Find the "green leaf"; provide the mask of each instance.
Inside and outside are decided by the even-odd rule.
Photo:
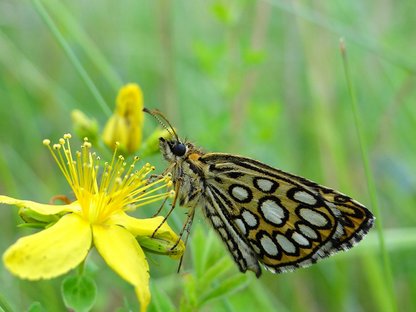
[[[152,286],[151,288],[152,298],[151,304],[152,310],[159,312],[175,312],[176,310],[174,305],[167,294],[159,287]]]
[[[44,312],[46,311],[43,306],[42,306],[40,302],[33,302],[27,310],[27,312]]]
[[[266,56],[264,51],[259,50],[247,49],[249,50],[245,51],[243,55],[244,63],[249,66],[253,66],[262,64],[265,60]]]
[[[193,231],[192,244],[192,248],[191,248],[194,267],[196,277],[198,277],[202,275],[204,271],[204,264],[203,258],[204,252],[207,248],[206,241],[206,235],[200,225],[194,227]]]
[[[202,276],[199,280],[200,285],[203,289],[207,287],[216,279],[218,279],[222,277],[231,270],[235,269],[235,265],[234,263],[228,255],[227,255],[220,259],[207,270],[206,270]]]
[[[199,304],[200,307],[205,303],[210,300],[216,299],[227,296],[244,288],[248,285],[249,278],[245,275],[239,273],[235,275],[224,281],[215,288],[207,292],[206,294],[202,295]]]
[[[81,276],[70,276],[64,279],[61,289],[62,294],[64,302],[67,307],[72,309],[78,312],[89,311],[94,304],[96,299],[97,289],[95,282],[92,278],[88,276],[83,275]]]

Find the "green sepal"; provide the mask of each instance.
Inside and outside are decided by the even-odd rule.
[[[176,258],[183,254],[183,250],[175,246],[176,242],[174,242],[170,239],[163,239],[163,236],[153,237],[141,236],[136,237],[136,238],[141,247],[147,251],[157,254],[166,255]]]
[[[25,227],[44,228],[46,227],[50,224],[54,224],[66,213],[62,213],[53,215],[46,215],[38,213],[26,207],[21,207],[23,208],[20,208],[18,213],[21,218],[25,223],[20,226]]]
[[[157,128],[151,135],[147,137],[147,138],[143,143],[140,152],[140,156],[142,157],[146,157],[155,154],[159,152],[159,138],[164,137],[162,138],[168,139],[172,137],[168,130],[159,128]]]
[[[93,118],[90,118],[81,111],[76,109],[71,112],[71,116],[74,130],[75,133],[82,141],[86,136],[93,145],[96,145],[98,141],[98,136],[99,126],[97,120]]]

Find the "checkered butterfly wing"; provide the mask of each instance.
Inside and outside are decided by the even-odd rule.
[[[364,206],[347,196],[303,178],[273,168],[254,160],[227,154],[209,153],[202,155],[199,160],[205,169],[205,189],[203,202],[206,215],[225,243],[242,271],[251,270],[259,276],[261,272],[259,261],[271,272],[278,273],[288,271],[307,266],[338,251],[349,249],[363,237],[373,225],[374,217]]]

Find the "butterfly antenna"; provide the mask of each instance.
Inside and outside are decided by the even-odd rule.
[[[165,116],[158,110],[150,110],[146,108],[143,108],[143,111],[151,115],[158,121],[160,125],[168,131],[171,135],[175,137],[175,138],[179,143],[179,138],[176,132],[171,124]]]

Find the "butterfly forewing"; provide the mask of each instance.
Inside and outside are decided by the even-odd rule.
[[[271,271],[278,273],[309,265],[335,252],[348,249],[361,239],[372,226],[373,216],[365,207],[348,197],[331,189],[319,185],[303,178],[292,175],[247,158],[226,154],[208,153],[198,159],[198,166],[204,168],[204,175],[207,191],[203,194],[207,216],[219,233],[242,271],[249,269],[258,273],[257,267],[252,265],[253,252],[258,260]],[[251,253],[243,251],[247,249],[245,245],[251,247]],[[235,241],[237,235],[240,242]]]

